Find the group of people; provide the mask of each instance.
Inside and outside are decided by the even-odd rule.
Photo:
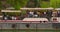
[[[38,11],[30,11],[26,14],[29,15],[27,17],[37,18],[41,17],[39,18],[47,18],[49,21],[51,18],[52,17],[60,17],[60,11],[55,11],[49,10],[44,12]]]
[[[28,13],[27,11],[25,15],[15,16],[8,16],[10,15],[3,16],[3,19],[8,20],[17,20],[27,18],[37,18],[41,17],[44,18],[48,18],[48,19],[52,17],[60,17],[60,11],[53,11],[55,12],[49,11],[44,12],[36,11],[28,11]]]
[[[29,16],[26,17],[45,17],[53,15],[52,14],[52,12],[50,11],[45,12],[35,11],[30,11],[26,14]]]
[[[2,19],[7,20],[18,20],[18,17],[16,16],[11,16],[7,15],[2,17],[4,18]]]
[[[44,12],[36,11],[32,11],[28,12],[29,17],[30,16],[37,17],[60,17],[60,11],[50,11],[52,10]]]

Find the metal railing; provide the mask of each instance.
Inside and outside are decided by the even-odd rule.
[[[24,21],[26,22],[19,20],[0,20],[0,29],[1,31],[5,30],[3,31],[7,30],[5,31],[10,31],[10,30],[14,32],[14,31],[18,32],[16,31],[21,31],[19,32],[23,31],[27,32],[30,31],[31,32],[31,31],[34,32],[32,31],[36,32],[41,31],[46,31],[44,30],[49,31],[47,30],[51,31],[49,30],[54,31],[59,29],[60,31],[60,23],[56,23],[48,22],[44,23],[46,22],[43,23],[42,21],[40,24],[40,21],[34,21],[36,22],[32,21],[31,22],[29,21]],[[27,31],[27,30],[28,30],[28,31]]]

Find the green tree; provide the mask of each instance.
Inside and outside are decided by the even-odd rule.
[[[41,8],[46,8],[50,7],[50,1],[49,0],[45,1],[46,0],[40,0],[40,4]]]
[[[0,11],[2,8],[2,4],[0,0]]]
[[[60,8],[60,0],[50,0],[50,7],[56,8]]]
[[[50,2],[46,2],[45,1],[41,2],[41,8],[48,8],[50,6],[49,3]]]
[[[26,6],[26,3],[30,0],[5,0],[6,3],[3,5],[9,4],[13,7],[18,10],[19,9],[22,7]],[[2,8],[3,6],[1,5],[5,2],[1,0],[0,1],[0,9],[4,9]],[[3,2],[3,3],[2,4],[2,2]]]
[[[40,0],[35,0],[35,7],[40,7]]]
[[[7,4],[9,4],[13,7],[18,10],[19,8],[20,10],[20,8],[25,6],[28,0],[6,0]]]

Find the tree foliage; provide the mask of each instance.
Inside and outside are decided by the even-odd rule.
[[[60,0],[56,0],[44,1],[41,0],[40,2],[41,6],[40,4],[41,8],[46,8],[51,7],[56,8],[60,8]]]
[[[42,1],[41,4],[41,8],[48,8],[50,5],[50,3],[48,2]]]
[[[20,8],[25,6],[28,0],[6,0],[5,2],[7,3],[4,5],[9,4],[16,9],[20,9]],[[1,7],[2,4],[0,0],[0,2],[0,9],[2,6]]]
[[[28,0],[7,0],[7,3],[11,5],[13,6],[11,7],[14,7],[16,9],[20,9],[20,8],[25,6]]]
[[[0,0],[0,11],[2,8],[2,4]]]
[[[60,8],[60,0],[50,0],[50,6],[54,8]]]

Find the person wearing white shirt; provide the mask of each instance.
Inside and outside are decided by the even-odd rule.
[[[30,10],[29,14],[33,15],[34,12],[31,12]]]
[[[15,18],[16,17],[12,16],[12,20],[15,20]]]
[[[4,20],[7,20],[9,18],[5,17],[4,16]]]
[[[29,13],[29,17],[33,17],[34,13],[35,12],[31,11]]]

